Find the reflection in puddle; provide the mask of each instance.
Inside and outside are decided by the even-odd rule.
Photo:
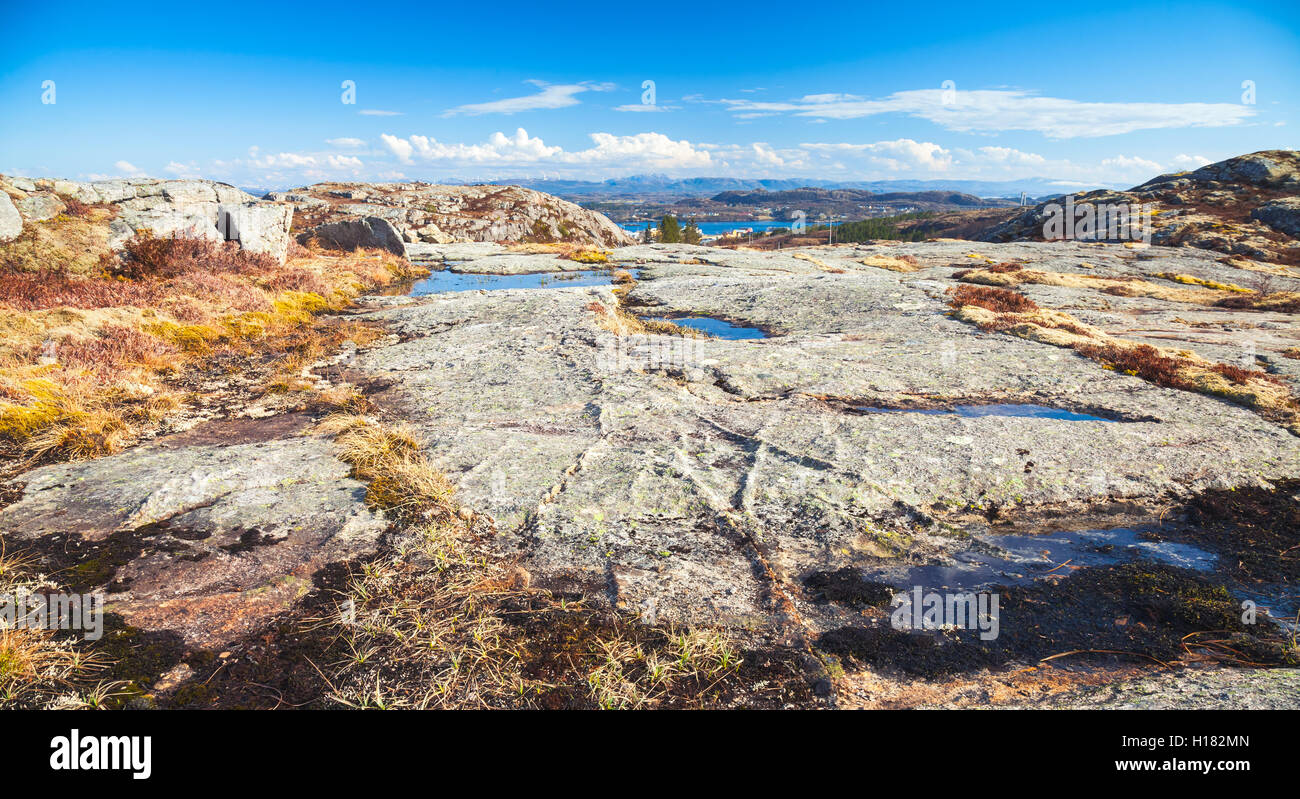
[[[606,269],[504,275],[447,271],[440,269],[431,273],[429,277],[419,280],[401,293],[417,296],[446,292],[540,288],[553,288],[612,285],[612,270]]]
[[[971,418],[989,416],[1038,418],[1073,421],[1098,421],[1113,422],[1117,420],[1034,404],[986,404],[984,405],[960,405],[947,408],[924,409],[906,408],[887,408],[867,406],[855,406],[854,410],[871,413],[915,413],[931,415],[953,415]]]
[[[1217,561],[1216,555],[1191,545],[1144,539],[1142,528],[1115,528],[1111,529],[1059,532],[1041,535],[994,535],[981,537],[979,541],[989,546],[957,553],[952,564],[866,570],[864,577],[904,588],[921,585],[929,589],[969,590],[994,585],[1011,585],[1028,583],[1040,578],[1066,577],[1079,567],[1104,566],[1142,560],[1203,572],[1212,571]]]
[[[701,331],[715,338],[727,340],[742,340],[767,338],[767,334],[757,328],[735,325],[724,320],[712,317],[702,316],[692,316],[690,317],[649,317],[650,321],[668,322],[682,327],[686,327]]]

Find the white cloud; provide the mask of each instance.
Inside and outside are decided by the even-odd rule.
[[[338,138],[327,139],[326,143],[334,147],[342,149],[358,149],[366,146],[366,142],[362,139],[350,137],[342,137]]]
[[[630,167],[686,169],[704,167],[713,163],[709,153],[694,147],[687,141],[675,141],[662,134],[650,132],[621,136],[600,132],[589,135],[594,146],[585,150],[569,152],[558,146],[549,146],[539,137],[530,137],[524,128],[518,128],[512,137],[500,132],[492,134],[487,141],[479,144],[444,143],[430,137],[415,135],[403,138],[384,133],[380,138],[392,154],[404,163],[422,162],[442,162],[449,166],[472,165],[598,165]]]
[[[118,160],[114,165],[117,170],[129,176],[136,176],[142,173],[142,170],[129,162],[124,160]]]
[[[370,109],[359,110],[357,114],[368,116],[379,116],[384,117],[405,115],[401,112],[388,110]]]
[[[1179,154],[1172,159],[1171,165],[1178,170],[1193,170],[1212,163],[1209,159],[1199,155]]]
[[[612,84],[601,84],[585,83],[553,85],[540,81],[527,81],[541,90],[534,94],[487,102],[463,105],[447,110],[442,116],[496,114],[511,114],[528,111],[563,108],[579,104],[576,95],[589,91],[608,91],[614,88]]]
[[[1130,173],[1145,174],[1153,177],[1160,173],[1162,169],[1159,163],[1146,159],[1121,155],[1115,157],[1103,159],[1100,165],[1105,169],[1126,174]]]
[[[918,142],[909,138],[865,144],[853,143],[812,143],[801,145],[807,150],[833,156],[852,155],[863,156],[874,165],[896,172],[913,172],[919,170],[930,172],[944,172],[953,165],[953,156],[950,151],[933,142]]]
[[[784,159],[779,155],[768,145],[761,143],[753,143],[751,146],[754,153],[755,159],[758,164],[774,167],[780,167],[785,164]]]
[[[822,119],[854,119],[889,113],[904,113],[958,132],[985,132],[1015,130],[1034,130],[1052,138],[1094,137],[1120,134],[1139,130],[1196,127],[1219,127],[1239,124],[1256,113],[1251,106],[1228,103],[1085,102],[1037,95],[1025,90],[981,90],[959,91],[952,95],[940,89],[899,91],[877,101],[846,94],[814,94],[789,102],[758,102],[742,99],[721,99],[735,117],[744,119],[780,114]]]
[[[195,178],[199,177],[201,173],[199,167],[194,162],[184,163],[174,161],[170,161],[164,168],[164,172],[177,177],[186,178]]]

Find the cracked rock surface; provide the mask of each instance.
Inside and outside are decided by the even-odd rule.
[[[85,462],[42,467],[22,475],[23,497],[0,512],[0,524],[10,539],[44,554],[52,566],[65,568],[74,590],[106,590],[106,610],[118,613],[133,627],[174,632],[189,644],[210,648],[229,643],[310,590],[315,573],[328,564],[373,552],[388,524],[364,506],[365,486],[347,477],[350,468],[335,457],[330,442],[317,437],[290,437],[225,444],[186,443],[193,433],[162,439],[115,456]]]
[[[521,553],[531,571],[546,579],[605,591],[614,603],[656,617],[724,619],[742,625],[768,618],[788,598],[804,606],[790,586],[807,573],[894,556],[942,560],[963,545],[937,534],[936,519],[967,509],[1085,506],[1120,499],[1143,501],[1208,489],[1261,484],[1300,473],[1300,440],[1240,405],[1115,373],[1061,348],[979,330],[949,317],[943,294],[955,270],[993,260],[1023,259],[1038,269],[1134,276],[1169,271],[1224,281],[1242,274],[1202,252],[1079,244],[937,242],[906,245],[817,248],[797,253],[732,251],[679,245],[636,246],[615,250],[611,261],[640,268],[641,278],[623,304],[647,316],[708,315],[767,330],[767,339],[738,341],[639,335],[618,337],[599,326],[600,308],[616,304],[605,287],[451,293],[426,297],[372,312],[400,332],[403,342],[361,354],[356,367],[393,385],[390,397],[425,437],[435,462],[457,482],[462,500],[496,519],[503,550]],[[1048,286],[1024,286],[1055,292],[1051,307],[1089,307],[1088,323],[1129,336],[1170,336],[1212,359],[1240,351],[1247,336],[1260,354],[1294,344],[1297,332],[1286,315],[1245,312]],[[1103,417],[1097,420],[861,412],[858,407],[939,406],[988,403],[1035,404]],[[908,255],[920,259],[919,270],[899,272],[863,264],[865,257]],[[496,255],[489,251],[460,265],[464,271],[491,271]],[[1215,333],[1171,321],[1191,314],[1216,321]]]

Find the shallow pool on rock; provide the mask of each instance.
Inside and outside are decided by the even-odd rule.
[[[1049,533],[1040,535],[989,535],[978,538],[982,546],[955,553],[953,563],[864,570],[866,578],[902,588],[921,586],[928,589],[969,590],[998,584],[1009,585],[1028,583],[1040,578],[1064,577],[1080,567],[1104,566],[1136,561],[1154,562],[1201,572],[1213,571],[1217,561],[1217,555],[1191,545],[1157,540],[1145,528],[1113,528]]]
[[[406,293],[412,296],[420,296],[437,293],[482,290],[496,290],[538,288],[556,288],[612,285],[612,270],[608,269],[516,274],[495,274],[456,272],[440,269],[431,273],[428,277],[415,282]]]
[[[1071,421],[1095,421],[1114,422],[1118,420],[1034,404],[986,404],[984,405],[960,405],[947,408],[920,409],[914,408],[890,408],[867,406],[854,406],[855,410],[868,413],[916,413],[930,415],[953,415],[971,418],[990,416],[1037,418]]]
[[[727,340],[740,340],[763,339],[768,337],[766,333],[758,328],[736,325],[718,318],[703,316],[673,318],[661,317],[650,317],[650,321],[668,322],[682,327],[686,327],[701,331],[715,338]]]

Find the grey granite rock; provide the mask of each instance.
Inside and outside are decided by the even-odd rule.
[[[23,219],[14,203],[6,193],[0,190],[0,241],[7,241],[17,237],[22,232]]]

